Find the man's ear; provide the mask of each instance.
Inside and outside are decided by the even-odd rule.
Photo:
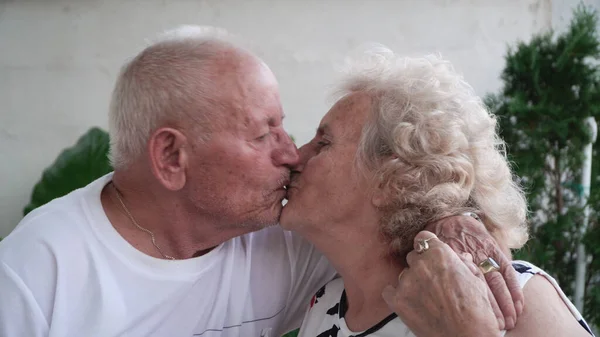
[[[150,137],[148,144],[149,156],[152,172],[162,185],[168,189],[174,191],[183,188],[186,182],[186,171],[188,163],[189,154],[188,139],[184,134],[177,130],[172,128],[164,127],[156,130]]]

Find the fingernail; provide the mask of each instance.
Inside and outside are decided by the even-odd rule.
[[[510,329],[514,328],[515,324],[514,319],[511,317],[510,317],[506,320],[505,329]]]
[[[523,300],[522,302],[521,300],[516,303],[515,308],[518,316],[519,315],[523,312]]]
[[[503,318],[499,318],[499,330],[505,330],[505,323]]]

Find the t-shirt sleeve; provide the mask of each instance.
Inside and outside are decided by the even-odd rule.
[[[287,245],[290,259],[292,282],[291,290],[287,300],[284,322],[284,329],[283,333],[294,330],[300,327],[303,318],[310,303],[312,296],[324,285],[338,276],[336,271],[324,255],[317,251],[315,247],[297,234],[289,233]]]
[[[21,279],[7,264],[0,262],[0,336],[7,337],[27,336],[36,337],[47,336],[49,332],[49,326],[45,318],[32,293]]]

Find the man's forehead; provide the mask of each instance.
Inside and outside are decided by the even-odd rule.
[[[271,111],[259,113],[250,113],[246,111],[244,113],[245,117],[244,119],[246,124],[250,125],[254,124],[267,125],[265,124],[272,125],[276,125],[283,121],[285,114],[280,111]]]
[[[230,96],[230,100],[223,105],[227,107],[224,110],[227,116],[228,123],[239,124],[243,125],[247,127],[254,125],[267,125],[279,124],[285,117],[283,110],[277,95],[265,94],[259,97],[257,95],[241,97],[243,96],[234,97]]]
[[[245,134],[250,133],[254,136],[259,136],[254,133],[265,132],[267,127],[279,125],[282,123],[283,114],[277,111],[268,112],[249,109],[237,109],[229,112],[231,113],[219,122],[221,130],[238,134]]]

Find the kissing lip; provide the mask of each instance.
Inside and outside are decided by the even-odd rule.
[[[296,184],[290,183],[292,184],[290,184],[286,186],[286,190],[289,197],[290,192],[294,189],[297,189],[298,188]]]
[[[288,180],[284,180],[286,181],[283,181],[279,188],[278,187],[275,191],[275,193],[283,193],[283,199],[287,199],[288,193],[289,193],[288,188],[289,183],[290,185],[290,181]]]
[[[285,189],[286,193],[285,199],[289,201],[289,198],[292,191],[292,189],[296,188],[296,185],[294,184],[290,181],[285,185]]]

